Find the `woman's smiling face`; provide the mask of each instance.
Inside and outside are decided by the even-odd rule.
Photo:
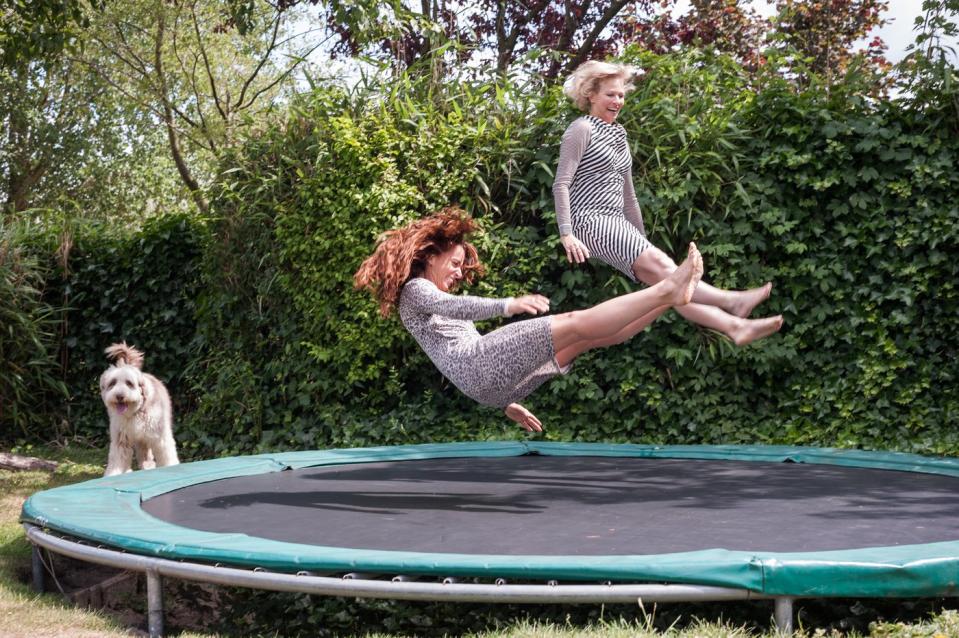
[[[625,83],[622,77],[611,77],[600,82],[598,89],[595,93],[589,95],[590,105],[591,105],[590,114],[611,124],[615,120],[624,104],[625,94]]]
[[[462,245],[456,244],[446,251],[432,256],[428,260],[426,272],[426,278],[433,282],[440,291],[447,292],[454,288],[459,281],[463,279],[463,273],[462,269],[465,259],[465,250]]]

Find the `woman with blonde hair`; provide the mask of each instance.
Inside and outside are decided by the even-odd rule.
[[[574,359],[586,351],[622,343],[646,328],[669,308],[688,304],[702,275],[702,259],[694,244],[690,244],[687,259],[662,281],[643,290],[619,296],[588,309],[554,315],[545,315],[510,323],[481,336],[472,321],[522,314],[540,315],[549,311],[549,299],[536,293],[513,298],[492,298],[451,294],[461,282],[471,283],[484,271],[475,247],[466,240],[479,229],[475,221],[459,208],[447,207],[432,215],[386,233],[354,275],[355,288],[369,290],[378,302],[382,316],[387,317],[397,308],[401,321],[442,374],[466,395],[484,405],[503,409],[508,417],[528,431],[542,431],[542,423],[530,411],[518,403],[548,379],[567,372]]]
[[[677,267],[672,259],[648,241],[631,174],[632,160],[624,128],[615,121],[624,104],[626,93],[631,89],[636,70],[626,65],[591,60],[581,65],[564,84],[564,92],[585,114],[570,124],[563,136],[553,190],[560,237],[570,263],[581,263],[590,257],[597,258],[627,275],[632,281],[652,285],[669,276]],[[725,334],[738,345],[743,345],[777,332],[784,322],[781,315],[756,319],[748,318],[755,307],[769,296],[773,284],[768,282],[761,287],[740,291],[719,289],[703,282],[698,286],[691,303],[676,309],[686,319]]]

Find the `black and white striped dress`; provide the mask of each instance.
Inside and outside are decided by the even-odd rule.
[[[561,146],[559,164],[553,186],[560,235],[572,234],[586,245],[592,256],[600,259],[627,275],[631,280],[636,281],[632,266],[641,253],[649,246],[632,182],[631,168],[632,160],[624,127],[615,123],[610,124],[590,114],[576,119],[564,134]]]

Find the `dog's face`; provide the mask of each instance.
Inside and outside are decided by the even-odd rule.
[[[100,383],[101,396],[106,408],[121,416],[128,417],[136,413],[144,403],[146,398],[145,380],[142,373],[138,368],[127,365],[109,367],[101,376]]]

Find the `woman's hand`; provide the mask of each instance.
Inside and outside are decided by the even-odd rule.
[[[587,247],[578,239],[574,235],[570,234],[561,237],[561,241],[565,249],[568,261],[571,263],[582,263],[588,259],[590,255]]]
[[[531,431],[542,432],[542,425],[538,418],[523,406],[517,403],[512,403],[505,408],[505,412],[506,416],[517,423],[526,430]]]
[[[508,317],[521,313],[535,314],[544,313],[549,311],[549,299],[543,295],[535,294],[530,295],[525,295],[511,299],[507,305],[506,313]]]

